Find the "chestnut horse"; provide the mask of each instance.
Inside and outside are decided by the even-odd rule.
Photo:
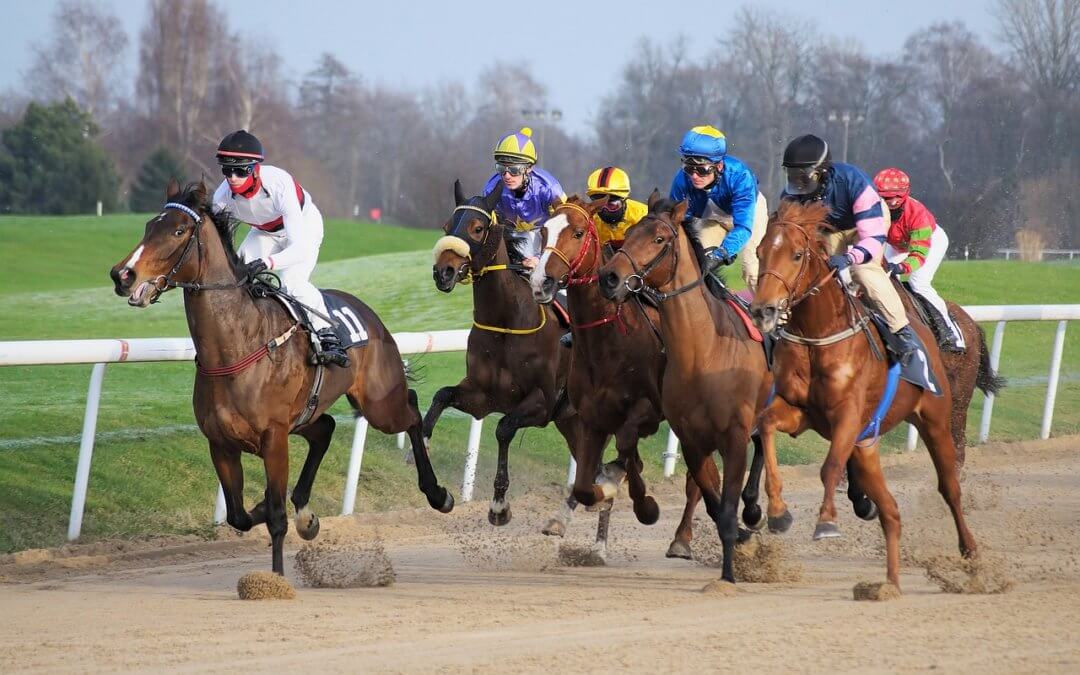
[[[553,420],[572,450],[581,429],[577,415],[564,392],[571,353],[559,346],[559,339],[563,331],[556,319],[553,308],[536,305],[526,281],[519,277],[510,265],[501,224],[493,213],[502,189],[501,183],[489,196],[465,199],[459,180],[454,186],[456,208],[443,228],[446,235],[438,240],[434,249],[433,279],[438,290],[450,293],[458,282],[473,283],[474,327],[468,338],[465,377],[456,385],[438,389],[424,420],[424,436],[428,440],[442,412],[450,406],[479,419],[495,411],[505,414],[496,427],[496,437],[499,447],[498,463],[488,520],[494,525],[506,525],[513,517],[506,495],[509,486],[508,449],[518,430],[524,427],[543,427]],[[591,500],[581,499],[587,505],[607,498],[598,487]]]
[[[761,330],[774,331],[782,314],[791,314],[775,353],[774,366],[776,395],[759,420],[767,455],[775,453],[775,431],[796,435],[811,427],[831,443],[821,471],[824,493],[814,539],[838,535],[834,494],[844,467],[848,468],[853,493],[860,488],[876,508],[886,541],[887,580],[898,586],[900,520],[897,505],[887,487],[878,457],[879,434],[865,432],[886,388],[888,364],[874,355],[886,353],[879,334],[858,330],[855,323],[862,310],[849,299],[826,265],[827,256],[820,236],[829,229],[826,205],[784,202],[771,218],[758,252],[761,269],[751,313]],[[937,472],[939,490],[953,514],[962,556],[973,556],[977,546],[964,520],[956,464],[956,452],[951,431],[952,397],[944,367],[929,329],[918,320],[911,322],[926,347],[929,365],[942,389],[939,396],[901,379],[892,403],[880,423],[879,433],[884,433],[905,419],[915,425],[927,446]],[[862,518],[873,512],[864,508]],[[869,435],[866,444],[859,437]]]
[[[772,382],[763,350],[730,305],[717,299],[706,289],[697,259],[681,226],[687,207],[686,201],[676,204],[655,194],[649,199],[649,214],[629,230],[623,245],[598,272],[602,293],[621,304],[633,293],[645,293],[658,303],[662,336],[667,352],[661,399],[663,413],[682,443],[685,461],[705,500],[707,511],[716,524],[723,547],[723,579],[734,582],[733,555],[738,534],[737,507],[746,466],[747,448],[757,415],[767,399]],[[718,448],[723,461],[722,488],[718,493],[711,453]]]
[[[233,247],[233,226],[226,215],[212,213],[204,184],[191,184],[182,192],[174,180],[166,190],[167,203],[161,213],[148,222],[140,244],[110,271],[117,295],[128,296],[129,306],[146,308],[171,288],[183,288],[186,316],[197,354],[193,404],[196,421],[209,442],[211,457],[225,495],[228,524],[243,532],[264,521],[272,539],[272,571],[283,575],[283,543],[287,528],[288,434],[300,435],[309,443],[308,455],[290,498],[296,510],[296,530],[306,540],[318,535],[319,521],[308,505],[313,482],[335,428],[335,419],[325,412],[342,394],[373,427],[387,434],[408,431],[421,487],[431,506],[445,513],[453,509],[454,498],[438,483],[424,447],[416,393],[407,386],[406,374],[396,343],[376,314],[361,301],[340,291],[329,291],[345,302],[361,320],[369,338],[367,344],[350,349],[351,367],[327,367],[316,407],[308,408],[316,369],[308,365],[309,336],[276,299],[252,299],[245,270]],[[249,512],[244,508],[242,451],[262,457],[266,474],[266,496]]]

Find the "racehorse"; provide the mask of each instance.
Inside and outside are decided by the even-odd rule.
[[[877,410],[885,395],[889,364],[875,356],[884,354],[884,344],[875,332],[862,330],[864,310],[848,297],[826,266],[827,255],[821,237],[830,227],[827,223],[828,207],[818,203],[805,205],[785,201],[771,218],[758,252],[761,269],[751,313],[761,330],[776,331],[781,315],[790,314],[775,352],[774,369],[776,394],[759,421],[767,455],[775,452],[775,431],[796,435],[811,427],[831,443],[821,471],[824,494],[814,538],[839,536],[833,496],[846,464],[849,474],[849,492],[859,516],[870,520],[876,511],[886,538],[887,580],[898,587],[900,519],[896,502],[887,488],[878,457],[879,436],[905,419],[916,426],[932,457],[938,477],[938,488],[953,514],[962,556],[974,556],[977,546],[964,520],[956,463],[956,452],[951,431],[952,397],[945,371],[930,329],[917,320],[911,322],[925,346],[929,369],[941,387],[939,394],[902,380],[891,385],[896,395],[886,413]]]
[[[344,393],[355,410],[379,431],[390,434],[407,431],[411,441],[420,487],[432,507],[446,513],[454,507],[453,497],[438,483],[425,449],[416,393],[408,387],[406,373],[396,343],[377,315],[359,299],[340,291],[327,291],[353,312],[369,336],[366,345],[350,349],[351,367],[327,367],[324,373],[308,365],[309,336],[277,299],[252,299],[252,284],[233,246],[233,227],[227,215],[213,213],[202,182],[181,189],[174,180],[166,188],[166,204],[160,214],[148,221],[142,241],[110,271],[117,295],[128,297],[129,306],[146,308],[171,288],[183,288],[185,309],[198,360],[192,401],[197,423],[209,442],[211,457],[225,495],[228,524],[244,532],[265,521],[272,543],[272,570],[283,575],[283,543],[287,528],[288,434],[300,435],[310,444],[307,457],[290,498],[296,510],[296,530],[306,540],[318,535],[320,521],[308,505],[313,482],[335,428],[335,419],[325,412]],[[266,474],[266,496],[249,512],[244,509],[241,451],[262,457]],[[313,381],[321,375],[321,390],[313,397]]]
[[[435,243],[433,277],[438,290],[450,293],[458,282],[473,284],[474,325],[467,342],[466,375],[457,385],[438,389],[424,418],[424,437],[429,440],[441,413],[450,406],[479,419],[493,412],[504,413],[495,430],[499,451],[493,496],[488,515],[489,523],[500,526],[510,522],[512,514],[506,495],[509,486],[508,449],[519,428],[543,427],[553,420],[572,450],[581,432],[579,419],[564,390],[570,363],[570,352],[558,345],[562,330],[551,307],[537,305],[526,282],[516,273],[522,269],[510,264],[501,224],[493,212],[502,190],[501,183],[490,195],[466,199],[459,181],[454,182],[455,209],[443,228],[445,235]],[[580,501],[588,506],[607,499],[599,486]],[[598,467],[581,467],[582,474]]]
[[[632,293],[643,293],[658,303],[662,336],[667,352],[661,399],[663,414],[683,444],[684,459],[705,500],[707,511],[716,524],[723,547],[723,579],[734,583],[733,562],[734,548],[738,536],[737,507],[746,465],[746,450],[757,415],[767,399],[772,382],[763,350],[730,303],[719,300],[706,290],[701,270],[681,225],[687,209],[686,201],[676,204],[654,193],[649,200],[649,214],[628,231],[624,244],[598,272],[603,296],[623,304]],[[722,488],[717,492],[711,453],[718,448],[723,461]]]

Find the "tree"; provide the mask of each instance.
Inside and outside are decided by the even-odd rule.
[[[0,212],[68,214],[90,213],[95,210],[97,201],[101,201],[105,210],[113,210],[116,204],[119,181],[110,159],[93,139],[98,133],[98,129],[90,115],[79,108],[69,97],[64,102],[51,105],[31,103],[20,121],[0,135],[3,152],[0,161]]]
[[[88,113],[99,118],[109,111],[119,92],[126,88],[119,78],[128,45],[128,37],[118,16],[105,6],[90,0],[62,0],[53,14],[53,33],[50,42],[33,47],[34,61],[25,78],[27,88],[37,99],[49,101],[60,101],[70,97]]]
[[[165,148],[159,147],[147,157],[141,166],[132,187],[129,202],[130,210],[134,212],[150,212],[157,211],[161,205],[164,188],[168,183],[170,179],[176,179],[179,183],[184,183],[184,172],[182,164],[174,155]]]

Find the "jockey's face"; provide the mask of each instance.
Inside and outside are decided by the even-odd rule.
[[[722,170],[723,166],[723,161],[712,164],[696,165],[684,164],[684,170],[688,176],[689,182],[694,189],[704,189],[711,185]]]
[[[508,164],[496,163],[496,171],[499,173],[505,187],[510,190],[520,190],[524,185],[528,174],[531,170],[531,166],[524,164]]]
[[[221,167],[224,175],[231,188],[240,188],[256,170],[257,165],[251,164],[252,165],[229,167]]]
[[[890,211],[896,211],[901,209],[904,203],[905,199],[904,195],[892,195],[894,196],[884,197],[886,204]]]

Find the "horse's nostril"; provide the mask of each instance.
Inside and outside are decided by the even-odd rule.
[[[545,293],[549,293],[554,289],[555,283],[554,278],[550,277],[545,277],[542,282],[541,288]]]
[[[601,283],[605,288],[610,289],[614,288],[617,284],[617,275],[613,272],[608,272],[601,276]]]

